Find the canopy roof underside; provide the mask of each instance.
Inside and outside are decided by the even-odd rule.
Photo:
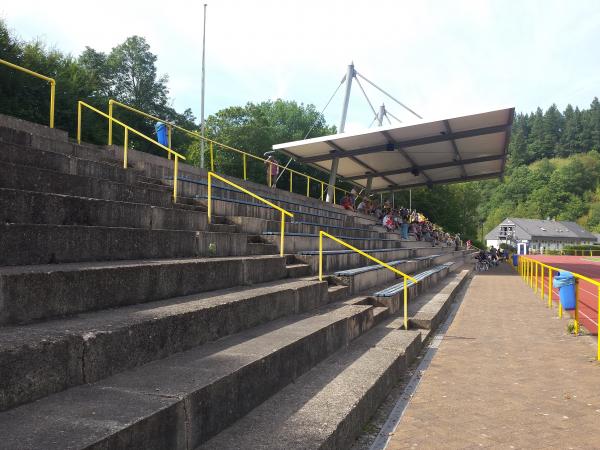
[[[272,149],[284,152],[296,160],[330,172],[333,159],[339,158],[337,176],[367,189],[369,177],[372,181],[370,188],[372,192],[390,191],[413,187],[499,177],[504,172],[514,108],[508,108],[488,112],[432,121],[424,121],[396,126],[383,127],[359,133],[339,134],[275,145]]]

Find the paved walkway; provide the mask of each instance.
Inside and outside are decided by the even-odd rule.
[[[600,365],[596,360],[595,337],[587,336],[575,338],[566,333],[567,320],[554,319],[556,310],[549,311],[512,269],[505,265],[494,270],[474,276],[459,310],[430,366],[426,371],[389,444],[387,449],[426,448],[455,448],[600,449]]]

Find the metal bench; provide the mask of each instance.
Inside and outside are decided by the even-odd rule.
[[[425,271],[413,276],[413,278],[419,281],[423,280],[428,277],[443,270],[452,266],[455,262],[449,262],[431,268]],[[403,291],[404,287],[404,280],[403,282],[393,285],[387,288],[372,294],[376,297],[392,297],[397,294]],[[415,284],[413,281],[409,280],[406,283],[407,288]]]

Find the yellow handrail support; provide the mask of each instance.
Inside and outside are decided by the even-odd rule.
[[[227,179],[209,170],[208,175],[208,191],[207,195],[208,199],[208,209],[207,213],[208,217],[208,222],[211,223],[212,207],[212,178],[215,178],[227,184],[256,199],[281,212],[280,246],[280,256],[284,257],[284,242],[285,220],[286,215],[293,219],[294,215],[277,205],[273,203]]]
[[[131,132],[164,150],[170,155],[174,156],[173,194],[173,201],[176,202],[177,198],[178,170],[178,159],[187,160],[184,156],[163,145],[151,138],[120,121],[82,101],[78,101],[77,132],[77,139],[78,143],[81,143],[82,126],[82,106],[108,119],[110,123],[114,122],[124,128],[124,156],[123,165],[124,169],[127,169],[127,161],[129,138],[129,132]]]
[[[323,238],[324,236],[353,251],[369,259],[403,277],[404,289],[403,288],[404,300],[404,325],[405,329],[408,329],[408,297],[407,280],[411,280],[415,284],[419,282],[414,278],[378,259],[353,246],[342,240],[324,231],[320,230],[319,235],[319,281],[323,281]]]
[[[147,118],[156,121],[164,123],[169,128],[169,147],[170,145],[170,135],[171,129],[176,129],[185,133],[203,140],[209,144],[210,154],[210,170],[214,172],[214,158],[213,145],[225,150],[231,151],[242,155],[244,179],[247,179],[247,157],[264,163],[266,159],[233,147],[218,142],[202,136],[199,132],[188,130],[172,122],[167,121],[158,117],[112,99],[109,99],[109,115],[113,121],[113,106],[116,105]],[[338,187],[331,185],[311,176],[282,165],[278,163],[271,162],[271,164],[278,166],[281,172],[286,169],[291,176],[295,174],[306,178],[308,184],[311,180],[321,183],[322,189],[321,200],[323,200],[323,193],[325,185],[333,187],[333,199],[335,204],[335,191],[336,189],[348,194],[350,192]],[[108,144],[112,145],[112,125],[109,120],[109,133]],[[307,188],[307,197],[310,197],[310,192]],[[293,182],[290,180],[290,188]]]
[[[597,346],[597,360],[600,361],[600,281],[579,274],[575,272],[569,271],[575,278],[575,307],[573,320],[574,322],[574,331],[576,335],[579,334],[579,314],[580,294],[579,281],[584,281],[588,282],[596,287],[598,300],[597,321],[598,332],[599,336]],[[527,269],[524,279],[532,286],[527,279],[527,273],[532,274],[535,266],[536,276],[539,267],[542,274],[543,274],[544,268],[548,269],[549,275],[548,298],[548,306],[551,307],[552,303],[552,273],[566,270],[543,263],[534,259],[523,256],[518,259],[522,262],[522,267]],[[558,306],[558,317],[561,318],[563,309],[559,299]],[[542,277],[542,291],[541,296],[543,299],[543,275]]]
[[[56,81],[52,78],[38,73],[26,68],[17,65],[2,59],[0,59],[0,63],[6,66],[43,80],[50,83],[50,101],[49,124],[49,128],[54,128],[55,102],[55,95]]]

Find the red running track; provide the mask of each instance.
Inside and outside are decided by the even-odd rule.
[[[600,261],[599,257],[573,256],[531,255],[529,257],[546,264],[567,271],[577,273],[592,279],[600,281]],[[590,282],[579,280],[579,323],[589,331],[594,334],[598,334],[598,288]],[[548,270],[544,270],[544,292],[548,293]],[[558,289],[553,289],[553,301],[557,303],[559,298]],[[557,275],[553,272],[553,276]]]

